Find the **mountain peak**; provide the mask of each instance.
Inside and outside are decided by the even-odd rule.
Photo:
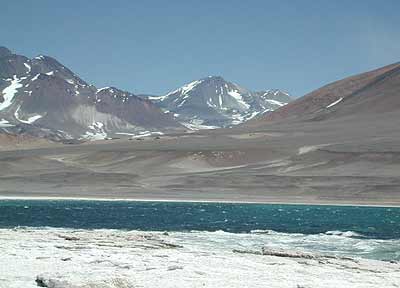
[[[212,80],[225,81],[225,79],[221,76],[212,75],[204,78],[202,79],[204,80]]]
[[[63,66],[59,61],[54,58],[50,56],[40,54],[40,55],[37,56],[33,58],[33,60],[37,60],[42,61],[54,63],[60,66]]]
[[[188,125],[192,128],[204,129],[206,128],[229,127],[243,122],[265,112],[270,111],[285,105],[291,100],[288,94],[277,90],[253,92],[232,82],[226,81],[222,76],[209,76],[191,82],[163,96],[152,96],[147,98],[153,101],[166,111],[173,113],[176,118],[183,123]]]
[[[5,57],[12,55],[12,52],[7,48],[3,46],[0,46],[0,58]]]

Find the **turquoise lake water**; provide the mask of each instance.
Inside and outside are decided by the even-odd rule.
[[[58,227],[88,229],[116,229],[158,231],[223,231],[233,233],[248,233],[255,230],[271,230],[284,233],[300,233],[304,234],[333,233],[337,231],[348,231],[355,232],[349,236],[376,239],[400,239],[400,208],[374,207],[339,206],[284,205],[244,204],[197,203],[162,202],[102,201],[27,200],[0,200],[0,228],[10,228],[18,226],[41,227]]]

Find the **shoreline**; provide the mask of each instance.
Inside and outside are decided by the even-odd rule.
[[[112,202],[153,202],[176,203],[205,203],[238,204],[247,204],[270,205],[290,205],[313,206],[330,206],[353,207],[370,207],[393,208],[400,208],[400,204],[389,204],[381,203],[383,204],[357,203],[356,202],[350,203],[341,203],[343,202],[336,203],[312,201],[308,203],[304,202],[276,201],[265,201],[261,200],[257,201],[253,201],[221,199],[174,199],[166,198],[162,199],[156,198],[123,198],[101,197],[70,197],[48,196],[4,196],[0,195],[0,201],[7,200],[16,200],[22,201],[26,200],[31,201],[89,201]]]

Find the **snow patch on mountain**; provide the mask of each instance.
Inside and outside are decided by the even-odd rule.
[[[25,78],[17,78],[17,76],[15,74],[14,77],[9,86],[5,88],[2,92],[3,96],[3,101],[4,102],[0,103],[0,111],[1,111],[7,108],[12,104],[14,97],[18,90],[20,88],[23,86],[20,82]]]
[[[203,82],[203,80],[197,80],[195,81],[194,81],[182,87],[181,90],[182,93],[185,94],[189,92],[195,88],[195,87]]]
[[[2,119],[0,121],[0,128],[4,128],[13,127],[16,125],[11,124],[8,120]]]
[[[27,73],[30,73],[31,71],[31,66],[29,64],[25,63],[23,63],[26,68],[28,69]]]
[[[21,107],[22,106],[18,106],[18,107],[14,113],[15,119],[22,123],[28,124],[32,124],[36,121],[43,117],[42,115],[35,115],[30,117],[29,116],[27,120],[21,119],[19,115],[19,111]]]
[[[328,108],[328,109],[336,105],[342,101],[343,99],[344,98],[339,98],[339,99],[328,105],[326,108]]]
[[[108,87],[105,87],[97,89],[97,93],[99,93],[105,90],[107,90],[111,88],[107,86]]]
[[[187,94],[194,89],[197,86],[203,82],[203,80],[197,80],[192,82],[191,82],[174,91],[171,92],[164,96],[166,98],[169,96],[178,92],[185,96],[184,97],[183,99],[185,99],[190,96]]]
[[[278,106],[283,106],[288,104],[289,103],[281,102],[276,100],[270,99],[265,99],[265,101]],[[275,93],[277,92],[273,92]],[[277,94],[273,94],[275,95]]]
[[[168,98],[168,97],[177,93],[181,94],[183,97],[180,99],[175,99],[175,101],[181,100],[180,101],[182,102],[178,105],[182,106],[185,102],[184,100],[185,100],[190,96],[188,93],[193,90],[193,89],[204,81],[205,80],[197,80],[192,82],[191,82],[165,95],[161,96],[152,96],[148,97],[149,100],[156,101],[162,101]]]
[[[92,131],[87,131],[83,136],[82,134],[82,138],[90,140],[103,140],[107,138],[108,137],[107,134],[104,129],[104,124],[100,122],[93,122],[93,124],[88,126],[88,128]]]
[[[37,80],[40,75],[40,73],[36,74],[31,80],[31,82],[33,82]]]
[[[30,117],[26,120],[19,119],[17,120],[26,124],[32,124],[36,121],[43,117],[42,115],[36,115],[31,117]]]
[[[157,131],[141,131],[137,134],[133,134],[131,138],[134,139],[142,138],[142,137],[159,136],[164,135],[164,133]],[[120,134],[122,133],[117,133]]]
[[[206,125],[202,125],[203,121],[200,120],[200,121],[193,120],[191,123],[188,123],[182,122],[183,125],[189,129],[194,131],[201,130],[209,130],[221,128],[217,126]]]
[[[245,109],[249,109],[250,107],[250,105],[245,102],[244,101],[242,95],[237,91],[228,91],[227,93],[234,98],[235,98],[236,101],[243,106],[244,106]]]

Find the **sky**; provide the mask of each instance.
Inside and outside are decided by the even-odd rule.
[[[211,75],[217,75],[251,90],[282,89],[298,97],[335,80],[400,61],[400,0],[329,0],[276,1],[260,0],[196,0],[144,0],[82,1],[72,0],[64,1],[44,0],[38,1],[20,0],[16,1],[4,1],[0,6],[0,46],[6,46],[15,53],[31,57],[41,54],[52,56],[88,82],[98,87],[113,86],[135,93],[164,94],[186,83]]]

